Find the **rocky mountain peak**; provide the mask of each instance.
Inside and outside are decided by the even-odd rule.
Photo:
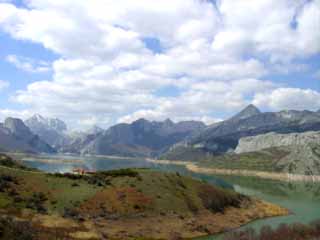
[[[65,123],[59,119],[55,118],[46,118],[42,116],[39,114],[35,114],[30,118],[25,121],[25,123],[29,128],[33,130],[42,128],[48,130],[54,130],[60,132],[66,131],[67,129],[67,127]]]
[[[249,105],[236,115],[231,119],[241,120],[239,119],[245,119],[252,116],[260,114],[261,112],[255,105],[251,104]]]
[[[8,119],[7,117],[3,125],[6,128],[10,130],[10,132],[16,135],[28,136],[26,135],[30,134],[30,129],[25,125],[21,119],[13,118],[9,117]]]
[[[169,126],[173,126],[174,124],[174,123],[171,119],[167,118],[163,123],[165,124],[163,125]]]
[[[97,134],[103,131],[103,129],[96,125],[93,126],[86,131],[87,134]]]

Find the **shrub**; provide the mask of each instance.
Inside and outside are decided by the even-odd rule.
[[[18,184],[18,180],[15,178],[9,175],[0,175],[0,192],[4,192],[9,190],[11,189],[11,185],[9,184]]]
[[[136,171],[132,169],[117,169],[119,170],[104,171],[96,173],[95,175],[100,175],[100,174],[106,177],[121,177],[125,176],[132,177],[138,177],[139,175],[140,174]]]
[[[32,197],[28,199],[27,200],[26,207],[37,211],[38,212],[42,213],[46,213],[47,211],[45,207],[44,208],[44,204],[48,199],[44,193],[40,192],[38,193],[33,193]]]
[[[0,217],[0,239],[3,240],[32,240],[36,239],[36,232],[30,223],[25,221],[16,221],[11,218],[7,217]]]
[[[215,187],[212,186],[208,184],[206,184],[200,187],[198,195],[202,201],[203,204],[205,208],[210,210],[214,212],[224,212],[225,208],[230,207],[235,207],[239,208],[243,200],[248,200],[249,198],[245,196],[240,194],[234,193]]]
[[[289,225],[285,224],[279,225],[276,229],[272,229],[270,226],[266,226],[262,227],[259,234],[254,230],[252,229],[248,229],[241,231],[237,231],[229,233],[224,236],[224,240],[312,240],[319,239],[320,235],[320,220],[319,220],[307,225],[297,223]]]
[[[14,160],[10,157],[3,154],[0,154],[0,166],[4,166],[10,168],[15,168],[22,169],[26,171],[39,171],[36,169],[30,168],[25,166],[20,162]]]

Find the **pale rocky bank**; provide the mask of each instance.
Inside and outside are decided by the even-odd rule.
[[[241,138],[237,147],[235,150],[235,153],[240,154],[240,153],[257,151],[273,147],[292,146],[303,146],[309,144],[316,144],[320,145],[320,131],[310,131],[308,132],[300,133],[280,134],[272,132],[270,133],[254,136]]]

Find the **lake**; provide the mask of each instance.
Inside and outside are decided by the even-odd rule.
[[[232,188],[241,193],[257,197],[287,208],[293,213],[290,216],[271,218],[253,222],[241,228],[253,227],[258,230],[264,225],[270,225],[275,227],[282,223],[292,223],[294,222],[307,223],[320,218],[320,183],[307,183],[297,182],[293,183],[259,179],[250,177],[221,176],[198,174],[188,171],[183,165],[165,164],[154,163],[141,159],[124,159],[118,158],[96,157],[61,156],[57,155],[51,156],[46,156],[29,156],[20,158],[27,166],[39,169],[48,172],[70,172],[75,168],[81,167],[90,170],[107,170],[123,168],[141,168],[143,167],[155,169],[162,171],[176,172],[204,180],[210,183],[218,185],[227,188]],[[202,240],[221,239],[221,235],[198,238]]]

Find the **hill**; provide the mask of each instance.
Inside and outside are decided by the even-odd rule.
[[[227,154],[216,156],[211,156],[206,158],[202,158],[197,164],[198,170],[206,169],[206,171],[223,169],[226,175],[228,170],[234,170],[234,174],[272,178],[272,174],[269,177],[267,173],[275,173],[284,174],[281,178],[286,179],[288,173],[300,176],[304,179],[309,179],[306,177],[310,176],[309,180],[315,180],[313,176],[320,176],[320,145],[312,144],[307,144],[303,145],[294,145],[268,148],[258,151],[248,152],[236,154]],[[247,171],[252,171],[251,173]],[[277,179],[280,177],[280,174]]]
[[[58,174],[48,174],[28,169],[22,169],[14,165],[10,166],[3,166],[3,162],[13,162],[9,157],[1,154],[0,163],[0,211],[1,215],[0,224],[0,239],[12,239],[24,229],[23,234],[28,235],[26,239],[102,239],[106,238],[115,239],[172,239],[193,237],[216,233],[228,228],[234,228],[253,220],[265,217],[287,214],[287,210],[268,203],[241,195],[233,191],[227,190],[176,174],[163,173],[145,169],[127,169],[99,172],[88,175]]]

